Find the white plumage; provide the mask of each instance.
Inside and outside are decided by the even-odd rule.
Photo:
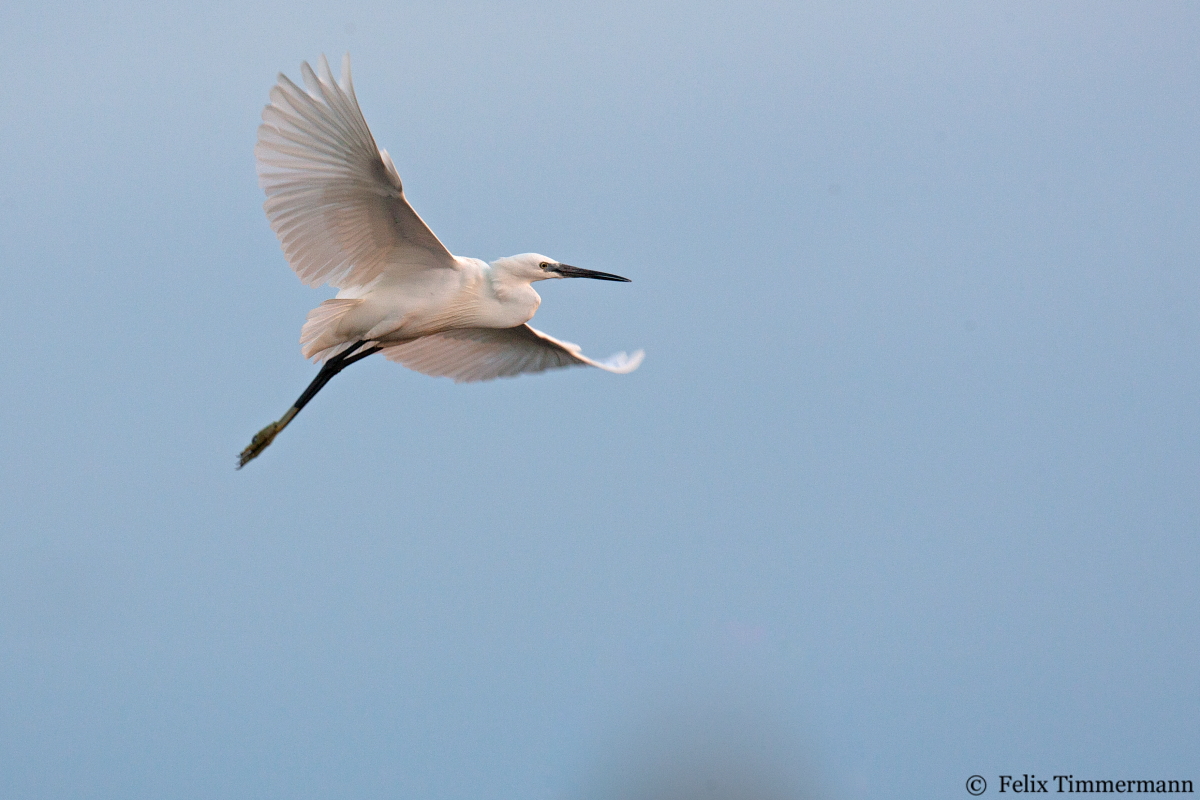
[[[621,374],[633,371],[641,362],[643,352],[639,351],[631,357],[622,352],[603,360],[593,360],[583,355],[578,345],[556,339],[525,324],[510,328],[472,328],[454,329],[422,337],[413,341],[385,347],[381,352],[386,358],[428,375],[449,377],[458,382],[480,381],[577,365],[589,365]]]
[[[310,287],[327,283],[339,288],[362,287],[386,274],[411,273],[429,269],[458,269],[458,262],[425,224],[404,198],[401,180],[388,154],[377,147],[354,96],[348,55],[343,63],[341,84],[335,84],[324,56],[318,61],[319,77],[306,62],[300,66],[308,93],[281,74],[270,93],[271,103],[264,109],[255,150],[260,184],[269,198],[263,207],[293,269]]]
[[[324,365],[318,377],[285,416],[260,432],[240,457],[240,467],[261,452],[309,399],[336,373],[356,360],[376,352],[423,374],[449,377],[457,382],[480,381],[572,366],[592,366],[616,373],[630,373],[642,363],[643,351],[596,360],[584,356],[577,345],[558,340],[527,325],[541,302],[531,283],[550,278],[583,277],[626,282],[619,276],[573,267],[532,252],[487,263],[452,255],[409,204],[391,157],[377,146],[354,95],[348,54],[343,61],[341,80],[336,82],[323,55],[316,72],[306,63],[300,65],[306,91],[281,74],[264,111],[255,150],[260,183],[267,196],[264,209],[292,268],[305,284],[337,286],[339,294],[311,311],[301,334],[302,353]]]

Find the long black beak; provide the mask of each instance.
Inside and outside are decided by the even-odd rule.
[[[564,264],[559,264],[550,268],[550,269],[566,278],[590,278],[602,280],[622,282],[631,282],[629,279],[616,275],[572,266]]]

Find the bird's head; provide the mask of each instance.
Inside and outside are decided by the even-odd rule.
[[[567,265],[536,253],[528,253],[499,259],[491,264],[494,271],[501,272],[516,279],[531,282],[559,278],[590,278],[609,281],[630,282],[627,278],[607,273]]]

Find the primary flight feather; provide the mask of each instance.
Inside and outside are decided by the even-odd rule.
[[[527,325],[541,302],[531,283],[550,278],[582,277],[627,282],[626,278],[567,265],[533,252],[488,262],[452,255],[409,204],[391,157],[376,145],[354,94],[348,54],[343,61],[340,81],[335,81],[323,55],[315,70],[302,62],[303,90],[281,73],[265,108],[255,151],[260,184],[268,197],[263,207],[292,268],[306,285],[335,285],[340,292],[311,311],[301,333],[302,354],[322,364],[319,374],[283,417],[260,431],[239,457],[239,469],[262,452],[310,399],[339,371],[374,352],[426,375],[451,377],[457,382],[481,381],[572,366],[592,366],[616,373],[630,373],[642,363],[643,351],[596,360],[584,356],[578,346],[547,335]]]

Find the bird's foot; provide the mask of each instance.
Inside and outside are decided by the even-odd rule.
[[[283,426],[277,421],[271,423],[258,432],[253,438],[250,444],[240,453],[237,469],[240,469],[256,457],[270,445]]]

